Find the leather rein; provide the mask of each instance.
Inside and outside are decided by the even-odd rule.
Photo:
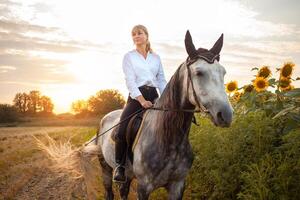
[[[193,94],[195,100],[197,105],[199,108],[199,110],[191,109],[173,109],[167,108],[169,109],[153,107],[147,108],[148,109],[161,111],[165,111],[184,112],[193,113],[197,112],[201,112],[208,113],[209,112],[199,101],[196,95],[196,94],[193,82],[191,76],[191,71],[190,66],[194,63],[200,58],[203,59],[209,63],[213,63],[214,60],[218,58],[219,55],[216,55],[212,60],[208,60],[208,58],[204,56],[198,55],[196,57],[192,59],[189,57],[187,58],[185,63],[187,67],[188,71],[187,87],[187,91],[189,91],[189,83],[191,83]],[[133,113],[126,118],[121,121],[102,133],[100,135],[98,131],[97,130],[97,134],[95,138],[84,144],[84,146],[86,146],[101,136],[105,134],[110,130],[119,125],[130,118],[146,109],[142,108]],[[193,116],[192,121],[194,123],[198,126],[200,125],[198,124],[197,124],[195,116]],[[180,69],[184,63],[178,68],[179,71]],[[98,139],[96,142],[97,143]]]

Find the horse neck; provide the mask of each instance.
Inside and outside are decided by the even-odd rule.
[[[168,143],[172,142],[172,141],[176,143],[181,142],[188,140],[188,135],[193,115],[193,112],[171,111],[157,111],[158,116],[157,127],[158,130],[163,130],[159,136],[158,134],[158,139]],[[184,81],[184,73],[185,71],[182,64],[177,70],[172,77],[168,83],[161,96],[157,101],[154,106],[155,107],[167,109],[172,109],[181,110],[185,109],[194,110],[195,106],[191,104],[188,100],[187,92],[184,89],[185,82]]]
[[[166,87],[161,95],[161,97],[156,101],[155,106],[156,107],[168,109],[168,108],[173,109],[182,110],[186,109],[191,110],[195,109],[195,106],[191,104],[189,100],[188,99],[188,94],[187,90],[188,89],[184,90],[185,84],[187,84],[185,74],[187,74],[186,68],[186,64],[184,61],[178,68],[171,78]]]

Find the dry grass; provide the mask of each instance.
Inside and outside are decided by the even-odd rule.
[[[52,164],[45,154],[45,153],[39,150],[32,136],[33,136],[42,140],[42,136],[48,134],[56,140],[64,141],[65,138],[71,138],[71,143],[73,139],[78,145],[83,143],[95,133],[96,129],[89,127],[12,127],[8,128],[0,128],[0,141],[1,145],[0,154],[0,199],[40,199],[38,197],[60,199],[67,199],[71,196],[83,199],[86,197],[86,193],[84,185],[82,182],[74,182],[65,175],[54,172],[49,168]]]
[[[0,123],[0,127],[38,127],[36,126],[43,127],[49,127],[74,126],[92,126],[96,127],[100,121],[101,117],[95,117],[91,118],[79,119],[74,117],[64,118],[57,117],[41,118],[27,118],[29,117],[22,119],[22,121],[21,122],[7,123]]]
[[[82,178],[75,180],[68,174],[53,170],[53,163],[44,152],[40,150],[34,137],[44,144],[48,145],[52,142],[52,146],[55,150],[61,143],[65,152],[69,152],[70,149],[77,149],[94,135],[96,131],[95,127],[67,126],[62,127],[0,127],[0,199],[19,199],[23,200],[40,199],[87,199],[87,191],[86,186]],[[98,160],[96,159],[92,161],[93,167],[93,174],[96,178],[92,184],[97,186],[96,190],[97,194],[97,199],[104,199],[104,189],[102,183],[100,170]],[[129,195],[130,200],[136,199],[136,183],[134,180]],[[151,195],[150,199],[162,200],[167,197],[160,192]],[[116,199],[120,199],[118,192],[118,187],[113,188]],[[52,137],[51,142],[49,142],[46,135]]]

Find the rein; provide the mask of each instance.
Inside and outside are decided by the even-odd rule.
[[[124,122],[135,115],[136,115],[144,110],[148,110],[147,109],[151,110],[164,111],[183,112],[194,113],[198,113],[202,112],[207,113],[209,112],[199,101],[196,95],[193,82],[191,76],[191,72],[190,65],[191,65],[199,59],[197,58],[203,58],[201,59],[207,60],[207,58],[203,56],[199,55],[197,57],[193,59],[187,58],[186,63],[185,61],[188,71],[187,90],[188,92],[189,88],[189,83],[191,83],[193,94],[193,95],[198,107],[199,107],[199,110],[187,109],[180,109],[164,108],[152,107],[145,109],[146,108],[142,108],[133,113],[123,120],[113,126],[107,130],[100,134],[99,134],[98,130],[96,137],[84,144],[86,146],[97,139],[101,136],[105,134],[112,129],[117,126]],[[193,118],[192,122],[199,126],[196,121],[195,116],[193,116]],[[215,59],[220,55],[216,55],[213,59],[214,60]],[[180,69],[183,64],[179,67],[178,71]]]
[[[113,126],[102,133],[100,135],[98,131],[96,137],[91,140],[83,145],[86,146],[97,139],[101,136],[105,134],[112,129],[116,127],[127,120],[141,112],[145,110],[149,110],[166,111],[183,112],[191,112],[189,113],[201,112],[200,110],[184,109],[167,109],[152,107],[146,109],[144,108],[142,108],[133,113],[124,119]],[[195,118],[193,118],[193,124],[194,122],[197,126],[198,125]]]

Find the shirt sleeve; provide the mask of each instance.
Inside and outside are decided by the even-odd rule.
[[[166,86],[167,82],[165,79],[165,77],[161,61],[160,57],[158,55],[159,63],[159,70],[157,76],[156,74],[157,79],[158,87],[160,94],[160,96],[163,92]]]
[[[142,95],[138,88],[138,87],[135,80],[136,80],[136,75],[135,75],[133,67],[128,54],[126,54],[123,59],[122,68],[123,68],[123,72],[125,76],[126,85],[129,92],[131,98],[135,99],[137,96]]]

